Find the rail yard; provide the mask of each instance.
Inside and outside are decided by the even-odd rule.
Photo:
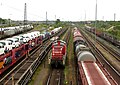
[[[115,0],[115,1],[112,0],[101,2],[103,0],[93,0],[89,2],[89,0],[57,0],[59,1],[53,0],[39,0],[41,1],[35,0],[22,0],[18,1],[14,0],[8,1],[10,0],[0,0],[0,12],[1,10],[0,17],[0,85],[120,85],[120,22],[119,17],[120,13],[116,11],[118,10],[117,6],[119,1]],[[114,9],[114,20],[112,20],[111,15]],[[22,9],[22,5],[24,5],[24,11]],[[93,6],[95,7],[93,12]],[[93,13],[95,13],[95,18],[93,14]],[[117,17],[115,16],[117,12]],[[24,17],[22,14],[24,13]]]
[[[119,56],[119,48],[116,48],[115,45],[108,45],[108,41],[101,38],[102,37],[96,36],[96,40],[94,42],[95,35],[94,33],[90,31],[90,27],[87,26],[83,27],[76,27],[71,25],[65,28],[59,27],[54,29],[47,32],[35,31],[30,31],[27,33],[23,35],[26,41],[24,41],[17,47],[15,47],[4,54],[1,55],[0,74],[0,83],[6,85],[24,85],[28,84],[29,85],[33,84],[34,85],[38,84],[47,85],[91,85],[89,84],[96,85],[119,85],[120,81],[119,82],[120,77]],[[45,74],[42,74],[44,70]],[[38,75],[36,75],[36,70],[37,72]],[[28,38],[26,37],[31,37],[27,40]],[[20,36],[21,34],[20,35],[16,35],[16,36]],[[14,35],[12,35],[13,37],[14,39]],[[39,72],[38,68],[40,68]],[[111,48],[114,47],[114,49]]]

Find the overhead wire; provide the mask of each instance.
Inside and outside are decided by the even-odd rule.
[[[5,6],[9,8],[19,12],[24,13],[24,10],[19,9],[11,6],[5,3],[6,4],[1,3],[1,6]],[[27,11],[27,15],[31,15],[37,18],[45,19],[45,17],[41,17],[41,16],[28,12]]]

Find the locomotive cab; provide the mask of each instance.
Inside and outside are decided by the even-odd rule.
[[[59,64],[64,66],[65,65],[66,53],[66,42],[65,42],[61,40],[57,40],[53,42],[52,46],[51,55],[49,60],[50,62],[48,63],[53,64],[56,66]]]

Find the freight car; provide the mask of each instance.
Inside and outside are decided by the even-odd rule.
[[[4,47],[0,42],[0,52],[1,50],[0,54],[1,52],[0,57],[0,74],[1,74],[7,70],[13,65],[17,63],[15,62],[17,62],[22,58],[26,56],[24,55],[28,55],[30,51],[31,51],[37,46],[41,44],[42,44],[43,41],[47,39],[49,38],[47,37],[51,37],[54,35],[46,36],[45,38],[45,34],[40,34],[40,33],[39,31],[35,31],[33,32],[27,33],[23,35],[18,35],[18,38],[17,36],[12,38],[20,40],[19,39],[19,38],[21,39],[22,37],[23,43],[21,45],[15,48],[14,48],[8,52],[5,53],[4,50],[6,50],[2,47]],[[62,48],[59,50],[63,49],[62,52],[63,58],[66,58],[64,57],[66,54],[66,46],[64,40],[62,43],[62,40],[59,47],[58,45],[58,49],[60,47]],[[58,31],[60,31],[59,29]],[[25,42],[24,40],[25,38]],[[64,43],[64,47],[63,45]]]
[[[114,36],[108,33],[102,31],[98,29],[95,29],[91,27],[87,26],[85,26],[85,29],[91,32],[104,39],[108,41],[108,42],[112,42],[111,43],[119,48],[120,48],[120,40]],[[95,34],[95,32],[96,32],[96,33]]]
[[[56,66],[57,68],[58,64],[59,64],[63,66],[65,66],[66,56],[66,42],[61,40],[57,40],[52,43],[52,47],[51,54],[49,58],[49,64],[52,66]]]
[[[85,41],[86,40],[79,38],[77,40],[75,35],[73,35],[74,39],[74,46],[75,50],[74,48],[75,55],[77,59],[78,70],[78,74],[77,77],[78,75],[78,80],[82,82],[79,82],[79,85],[111,85],[111,82],[113,83],[114,81],[115,80],[111,81],[109,81],[107,77],[104,73],[105,71],[103,73],[103,69],[101,64],[97,62],[96,58],[95,57],[91,52],[89,48],[85,43]],[[78,34],[80,34],[81,37],[81,34],[79,30],[78,30],[76,29],[72,32],[76,32],[76,30],[77,30]],[[114,84],[112,85],[117,85],[115,84]],[[80,43],[83,42],[84,42],[84,43]],[[107,72],[106,73],[108,76]]]
[[[20,58],[25,57],[25,55],[33,49],[35,48],[35,46],[36,46],[40,44],[41,44],[41,42],[39,38],[40,37],[36,37],[38,38],[32,39],[36,41],[34,41],[35,45],[34,47],[33,45],[33,47],[31,47],[31,43],[30,42],[33,40],[31,40],[28,42],[20,45],[20,46],[17,47],[12,49],[12,50],[2,55],[0,55],[0,74],[1,74],[13,65],[17,62],[20,60],[18,59],[22,59]]]
[[[73,38],[74,46],[77,47],[77,45],[81,44],[84,45],[86,44],[84,39],[83,38],[82,34],[81,34],[77,28],[74,28],[73,33],[74,31],[73,36]],[[75,51],[75,48],[74,49]]]
[[[31,30],[32,28],[33,30],[33,26],[31,25],[23,25],[25,26],[21,25],[23,26],[19,26],[11,27],[1,28],[2,30],[0,33],[3,37],[9,37],[14,35],[17,34],[27,31]]]

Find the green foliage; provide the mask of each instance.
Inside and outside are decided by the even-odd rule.
[[[114,27],[114,30],[120,30],[120,25],[118,25]]]
[[[56,24],[59,24],[60,23],[60,19],[57,19],[56,22]]]
[[[107,26],[107,24],[102,24],[101,26],[102,28],[106,28]]]
[[[117,25],[116,27],[115,25],[113,29],[108,31],[108,33],[109,33],[116,37],[120,39],[120,25]]]
[[[13,21],[10,19],[4,19],[0,18],[0,22],[1,26],[0,27],[2,28],[12,26],[16,26],[16,25],[12,23],[10,25],[10,21]]]
[[[0,18],[0,24],[6,24],[7,22],[7,20],[5,19]]]
[[[97,21],[97,29],[100,30],[101,30],[113,35],[114,36],[118,38],[120,38],[120,21]],[[88,26],[95,27],[95,22],[93,22]],[[113,27],[112,29],[110,28]]]
[[[59,20],[61,19],[57,19],[54,26],[55,28],[63,26],[61,21]]]

